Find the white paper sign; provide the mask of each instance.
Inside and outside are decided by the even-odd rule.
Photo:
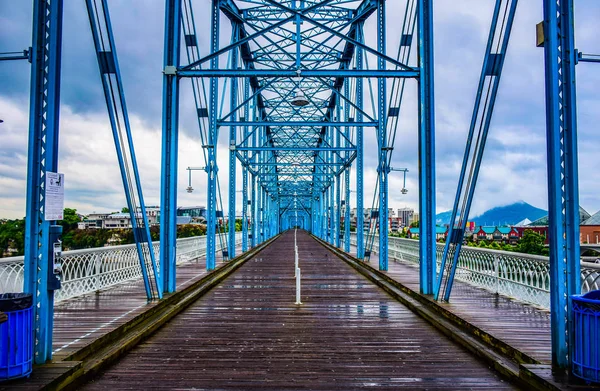
[[[45,197],[44,214],[44,218],[46,221],[55,220],[62,220],[64,211],[64,174],[51,172],[46,172]]]

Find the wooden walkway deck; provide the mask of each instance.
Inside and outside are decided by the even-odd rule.
[[[53,362],[69,357],[98,338],[112,331],[142,313],[153,307],[156,303],[147,301],[142,279],[122,284],[103,290],[99,292],[81,296],[58,303],[55,308],[53,343]],[[195,260],[178,265],[176,277],[178,291],[192,284],[207,274],[205,258],[203,257]],[[223,260],[218,260],[217,267],[221,264]]]
[[[363,277],[303,232],[297,233],[303,279],[302,306],[294,305],[295,288],[293,273],[293,233],[288,232],[182,313],[148,340],[133,350],[117,364],[84,388],[89,389],[177,389],[186,388],[220,390],[233,389],[251,390],[316,389],[339,390],[372,389],[513,389],[512,385],[503,382],[496,374]]]
[[[449,303],[439,303],[442,307],[518,350],[543,363],[551,363],[551,347],[550,312],[539,308],[503,297],[459,281],[455,281]],[[419,292],[419,270],[417,265],[390,259],[386,274],[390,277],[416,292]],[[379,260],[377,253],[372,254],[369,264],[377,269]]]

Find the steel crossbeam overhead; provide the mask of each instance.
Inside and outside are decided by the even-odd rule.
[[[229,200],[227,216],[229,221],[229,257],[234,255],[234,221],[236,217],[236,166],[242,167],[242,214],[243,249],[247,248],[247,240],[253,246],[275,234],[279,228],[291,225],[281,219],[295,217],[301,209],[312,223],[304,225],[333,244],[349,246],[350,170],[356,161],[357,208],[363,208],[363,127],[375,128],[380,138],[379,157],[381,167],[387,167],[389,156],[386,134],[386,78],[401,79],[419,78],[421,70],[386,55],[385,0],[348,1],[344,0],[311,1],[307,0],[257,0],[253,1],[213,0],[211,10],[211,52],[194,58],[186,65],[177,65],[174,60],[165,59],[165,78],[174,86],[172,77],[208,80],[208,98],[197,108],[199,116],[207,119],[207,134],[204,140],[208,178],[207,200],[208,268],[214,268],[214,244],[216,237],[217,174],[219,169],[216,156],[220,128],[229,127]],[[378,79],[377,110],[370,112],[364,109],[364,78]],[[377,48],[372,48],[366,42],[362,25],[373,15],[378,15]],[[220,47],[220,14],[231,22],[230,44]],[[184,28],[186,46],[198,42],[195,28]],[[174,162],[172,157],[163,155],[163,177]],[[166,118],[177,118],[177,112],[165,99]],[[366,55],[377,57],[377,69],[369,69]],[[174,34],[166,33],[165,49],[172,47]],[[359,229],[359,258],[364,250],[362,233]],[[223,103],[227,84],[229,103],[223,114]],[[387,208],[387,188],[383,185],[381,195]],[[171,248],[173,240],[165,237],[164,248]],[[166,29],[179,28],[169,18]],[[170,93],[167,82],[165,94],[179,94],[174,87]],[[341,220],[345,220],[344,235],[340,231]],[[342,217],[340,211],[343,204],[347,213]],[[186,7],[191,8],[193,1],[185,0]],[[295,203],[284,204],[293,195]],[[383,183],[386,184],[387,172],[384,168]],[[224,80],[221,93],[218,80]],[[176,4],[167,1],[168,9]],[[170,102],[176,102],[177,98],[171,95]],[[165,136],[169,125],[165,121]]]

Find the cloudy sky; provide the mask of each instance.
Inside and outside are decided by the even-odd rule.
[[[543,50],[535,47],[535,24],[542,20],[542,0],[521,0],[518,11],[473,208],[473,215],[492,207],[522,200],[542,208],[547,208]],[[84,213],[116,210],[125,205],[122,187],[84,3],[65,0],[59,169],[66,177],[66,205]],[[436,0],[435,5],[436,114],[437,184],[438,211],[448,210],[452,205],[492,12],[494,0]],[[159,204],[164,0],[110,0],[111,14],[146,202],[149,206]],[[24,216],[25,202],[29,83],[30,65],[22,60],[0,63],[0,138],[0,217],[15,218]],[[580,64],[577,69],[578,87],[580,190],[581,205],[592,213],[600,209],[600,173],[598,124],[600,120],[600,65]],[[408,195],[401,195],[402,175],[393,172],[390,184],[390,206],[397,208],[407,206],[418,208],[417,172],[416,83],[412,82],[404,103],[392,166],[409,168]],[[205,173],[194,173],[194,193],[188,195],[186,166],[203,166],[191,92],[187,81],[182,81],[182,96],[179,165],[179,205],[205,205]],[[0,0],[0,51],[18,51],[31,46],[31,1]],[[597,21],[600,16],[600,3],[596,0],[577,0],[576,5],[576,46],[585,53],[600,53]],[[388,5],[388,51],[395,54],[405,0],[389,0]],[[195,0],[195,11],[201,49],[206,54],[209,34],[209,0]],[[227,184],[228,158],[225,131],[218,151],[221,182]],[[375,188],[375,162],[367,153],[366,189]],[[365,190],[365,204],[370,205],[373,191]],[[367,135],[367,148],[375,142],[374,135]],[[222,42],[228,42],[227,29],[223,27]],[[373,31],[373,20],[366,25],[367,33]]]

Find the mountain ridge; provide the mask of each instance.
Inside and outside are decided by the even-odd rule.
[[[492,226],[513,225],[527,218],[532,221],[536,220],[547,215],[547,211],[536,207],[524,201],[519,201],[508,205],[498,206],[490,209],[479,215],[468,219],[474,222],[478,226],[482,225],[487,226]],[[452,210],[439,213],[436,216],[436,224],[441,225],[449,224],[449,222],[452,214]]]

